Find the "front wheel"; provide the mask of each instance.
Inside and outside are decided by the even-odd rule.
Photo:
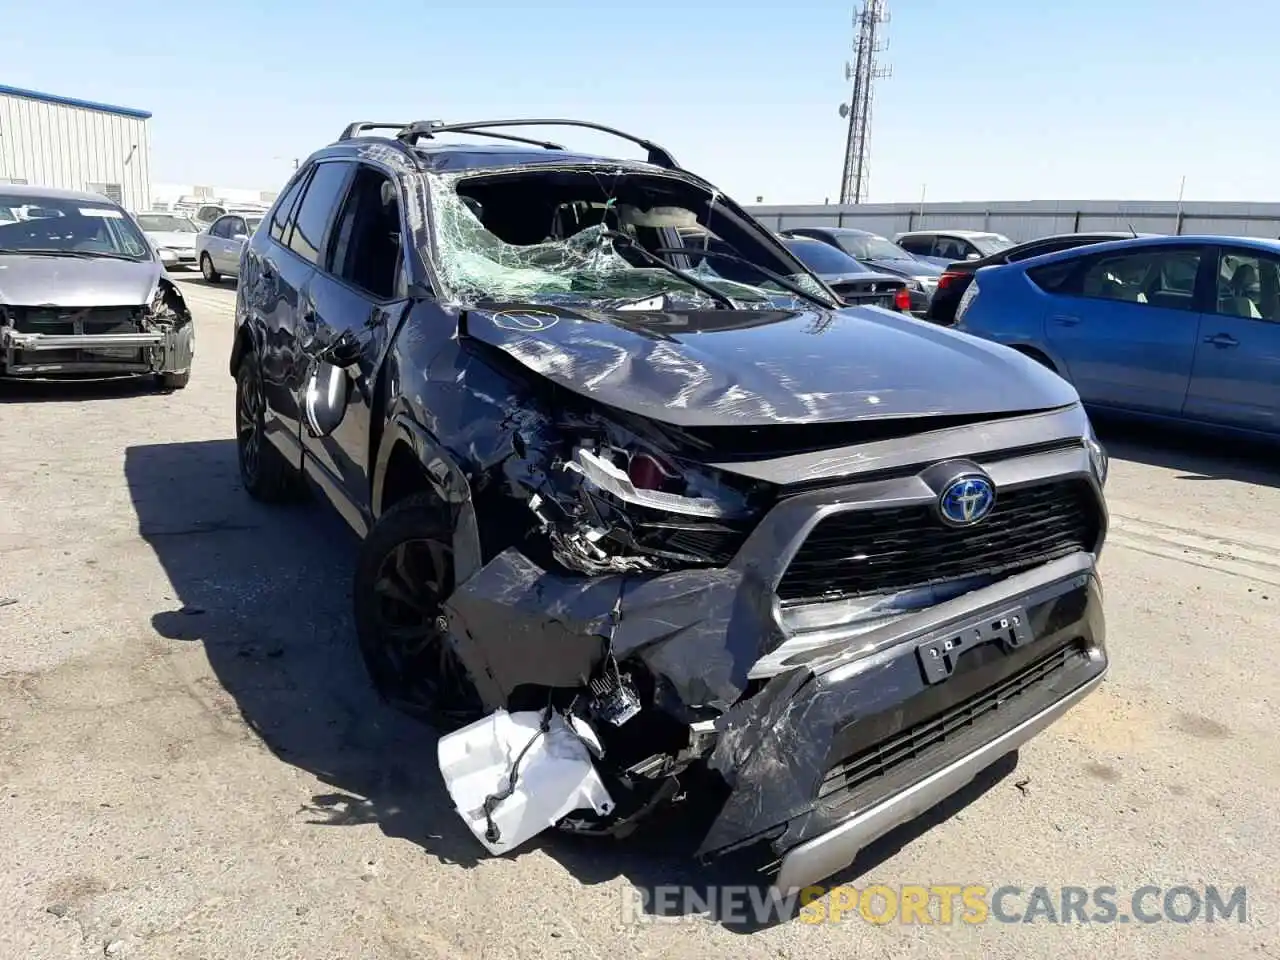
[[[202,253],[200,259],[200,267],[202,275],[205,281],[209,283],[217,283],[221,280],[221,276],[213,265],[211,259],[207,253]]]
[[[166,390],[180,390],[185,388],[189,383],[191,375],[189,370],[181,373],[173,372],[164,372],[159,375],[159,379],[161,387]]]
[[[441,518],[439,500],[426,493],[403,499],[379,518],[362,544],[354,582],[355,623],[360,653],[375,689],[383,699],[398,710],[448,732],[480,718],[485,713],[470,676],[449,641],[442,605],[453,589],[451,532]]]

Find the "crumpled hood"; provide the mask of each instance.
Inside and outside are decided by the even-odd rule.
[[[761,426],[771,424],[841,422],[905,416],[1007,414],[1052,408],[1078,402],[1074,387],[1038,363],[1006,347],[899,314],[872,308],[641,313],[528,305],[466,312],[465,335],[495,346],[526,367],[565,388],[615,408],[678,426]]]
[[[190,249],[194,247],[196,234],[187,232],[167,231],[147,231],[146,235],[156,247],[167,247],[179,249]]]
[[[73,307],[118,306],[144,305],[149,303],[162,273],[162,265],[153,261],[136,262],[117,259],[23,254],[0,254],[0,303],[11,305]]]

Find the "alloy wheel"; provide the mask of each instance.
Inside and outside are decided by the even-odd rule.
[[[379,565],[374,584],[376,628],[379,639],[375,653],[386,696],[407,712],[448,721],[451,725],[467,723],[481,713],[479,701],[465,668],[450,645],[441,603],[451,588],[452,560],[450,547],[434,539],[410,539],[400,542],[387,552]]]

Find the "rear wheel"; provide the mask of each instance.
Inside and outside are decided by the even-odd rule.
[[[221,276],[213,265],[211,259],[207,253],[202,253],[200,259],[200,267],[203,278],[210,283],[216,283],[221,280]]]
[[[297,498],[301,484],[297,471],[290,466],[282,455],[265,437],[265,387],[256,351],[248,350],[241,359],[236,380],[236,427],[237,449],[242,485],[253,498],[266,502],[280,502]]]
[[[380,517],[362,544],[354,585],[355,620],[360,652],[373,685],[383,699],[398,710],[443,730],[457,729],[485,713],[471,678],[449,641],[442,604],[453,590],[452,539],[447,525],[442,519],[438,500],[429,494],[418,494],[402,500]]]

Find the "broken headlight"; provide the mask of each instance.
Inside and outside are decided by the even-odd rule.
[[[557,557],[563,565],[590,574],[613,572],[655,572],[693,566],[723,566],[731,560],[748,533],[753,512],[744,494],[718,481],[711,471],[678,463],[636,443],[624,445],[585,439],[575,446],[562,469],[579,480],[572,502],[557,498],[566,511],[563,521],[546,523]],[[541,500],[533,504],[541,517]]]
[[[593,450],[580,446],[575,450],[571,468],[581,473],[585,482],[597,490],[625,503],[682,516],[727,519],[744,516],[747,512],[745,502],[732,492],[706,479],[696,489],[690,479],[675,466],[652,453],[611,447]]]

